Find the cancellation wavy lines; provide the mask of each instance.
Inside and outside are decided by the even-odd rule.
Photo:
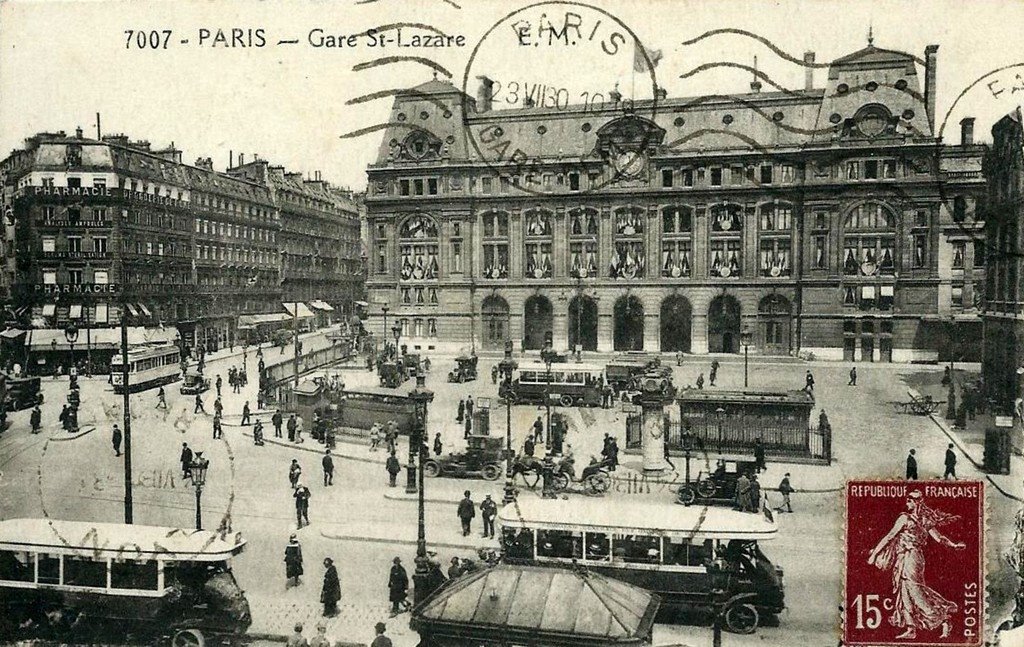
[[[374,31],[378,33],[404,28],[413,28],[432,32],[443,37],[448,38],[447,34],[436,27],[422,23],[397,22],[370,28],[357,36],[368,36],[370,31]]]
[[[349,139],[359,137],[363,135],[375,133],[392,127],[401,128],[405,128],[414,131],[420,131],[424,129],[416,125],[403,122],[393,121],[389,121],[369,126],[346,133],[338,136],[341,139]]]
[[[442,111],[448,110],[448,106],[438,99],[433,95],[416,90],[412,88],[397,88],[393,89],[383,90],[358,96],[346,101],[345,105],[356,105],[383,98],[398,96],[411,96],[421,100],[429,102]]]
[[[722,28],[707,31],[692,39],[681,42],[683,46],[695,44],[703,40],[714,36],[727,34],[743,36],[760,42],[781,58],[804,67],[819,69],[831,67],[832,63],[809,63],[784,51],[767,38],[749,31],[735,28]],[[914,55],[901,52],[893,52],[909,56],[918,64],[924,67],[925,63],[921,58]],[[878,51],[888,52],[893,51],[882,48],[874,48]],[[849,61],[855,61],[855,58],[850,58]]]
[[[450,79],[452,77],[452,73],[438,63],[427,58],[418,56],[388,56],[357,64],[351,70],[355,72],[370,69],[381,66],[398,63],[413,62],[424,65],[428,67]]]
[[[461,11],[462,7],[458,4],[452,0],[440,0],[450,6]],[[381,0],[356,0],[354,4],[359,5],[372,4]]]

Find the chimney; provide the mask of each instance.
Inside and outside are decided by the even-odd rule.
[[[204,169],[208,171],[212,171],[213,169],[212,158],[203,158],[201,157],[196,159],[195,165],[196,167]]]
[[[966,117],[960,121],[961,129],[961,145],[965,146],[974,145],[974,128],[975,118],[971,117]]]
[[[668,94],[666,89],[660,86],[658,86],[655,92],[655,95],[658,100],[666,100]]]
[[[814,81],[813,74],[814,69],[813,67],[816,57],[815,52],[811,51],[804,52],[803,60],[805,65],[805,90],[812,90]]]
[[[240,153],[239,156],[239,166],[243,166],[244,164],[244,153]]]
[[[930,129],[934,133],[936,86],[936,66],[938,45],[928,45],[925,50],[926,57],[925,66],[925,90],[924,92],[927,116]]]
[[[477,95],[477,112],[488,112],[492,110],[493,85],[494,81],[488,77],[484,76],[479,76],[480,84]]]
[[[79,139],[83,139],[83,130],[80,126],[76,128],[76,138]]]
[[[751,91],[754,93],[758,93],[761,91],[762,85],[759,80],[758,75],[757,61],[757,57],[755,55],[754,59],[753,76],[752,80],[750,84]]]

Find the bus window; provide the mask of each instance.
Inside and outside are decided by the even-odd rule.
[[[70,586],[75,586],[99,588],[107,588],[107,560],[97,561],[88,558],[65,556],[64,561],[64,573],[63,584]]]
[[[663,538],[663,550],[664,564],[669,565],[692,566],[703,566],[712,560],[713,556],[712,540],[708,539],[701,543],[692,543],[687,540],[672,540],[668,538]]]
[[[0,551],[0,580],[22,582],[34,582],[34,566],[32,553],[21,551]]]
[[[60,555],[55,555],[37,554],[38,564],[38,582],[42,584],[60,584]]]
[[[661,562],[661,543],[658,537],[638,535],[614,535],[615,544],[614,553],[616,558],[628,563],[634,563],[657,564]]]
[[[156,590],[158,583],[157,561],[147,561],[113,560],[111,567],[111,588],[122,589]]]
[[[552,530],[537,530],[537,557],[576,559],[582,558],[581,533],[574,533],[570,531]]]
[[[605,561],[610,560],[610,542],[607,534],[603,533],[594,533],[588,532],[586,535],[586,560]]]
[[[532,530],[526,529],[517,529],[505,528],[503,531],[503,541],[506,557],[512,559],[533,560],[534,556],[534,549],[533,534]]]

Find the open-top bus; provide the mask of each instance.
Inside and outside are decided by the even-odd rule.
[[[91,635],[109,642],[113,636],[124,636],[128,641],[167,638],[173,646],[200,645],[213,636],[229,642],[245,631],[251,622],[248,603],[229,568],[230,559],[242,552],[245,542],[239,533],[223,533],[148,526],[22,518],[0,521],[0,624],[0,640],[36,638],[59,641],[72,636],[75,642],[89,643]]]
[[[682,612],[693,609],[723,612],[727,628],[738,633],[752,633],[765,617],[777,615],[784,607],[783,572],[764,555],[757,542],[773,539],[778,528],[769,514],[746,513],[719,507],[695,507],[630,502],[630,506],[610,508],[605,501],[580,499],[565,500],[525,498],[500,510],[502,557],[505,562],[560,566],[579,565],[657,593],[662,599],[662,619],[669,622],[678,622]]]
[[[129,391],[137,391],[151,388],[176,381],[181,376],[181,357],[179,347],[172,343],[154,343],[132,346],[128,349],[129,375]],[[111,380],[116,393],[123,393],[123,366],[121,353],[114,353],[111,362]]]
[[[549,371],[546,364],[535,362],[522,362],[514,372],[511,390],[503,384],[499,389],[499,396],[513,402],[532,403],[544,403],[549,396],[563,406],[600,406],[604,381],[604,370],[602,366],[578,363],[552,363]]]

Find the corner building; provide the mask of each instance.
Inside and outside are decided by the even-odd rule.
[[[740,353],[741,331],[750,330],[755,350],[769,355],[811,351],[818,358],[864,361],[932,360],[950,352],[954,340],[981,331],[974,286],[984,284],[984,249],[970,243],[981,224],[974,205],[984,189],[980,163],[985,148],[973,142],[973,120],[963,121],[960,144],[945,144],[935,135],[936,45],[926,49],[922,85],[913,55],[870,46],[829,64],[825,88],[815,88],[809,72],[804,90],[764,93],[755,79],[748,94],[675,99],[625,104],[614,91],[603,106],[494,110],[487,79],[475,99],[436,79],[396,98],[376,162],[369,167],[366,205],[370,330],[382,331],[383,304],[411,348],[472,347],[497,350],[510,338],[520,349],[569,348],[704,353]],[[504,163],[484,162],[466,133],[464,119],[474,133],[485,132],[510,142]]]

